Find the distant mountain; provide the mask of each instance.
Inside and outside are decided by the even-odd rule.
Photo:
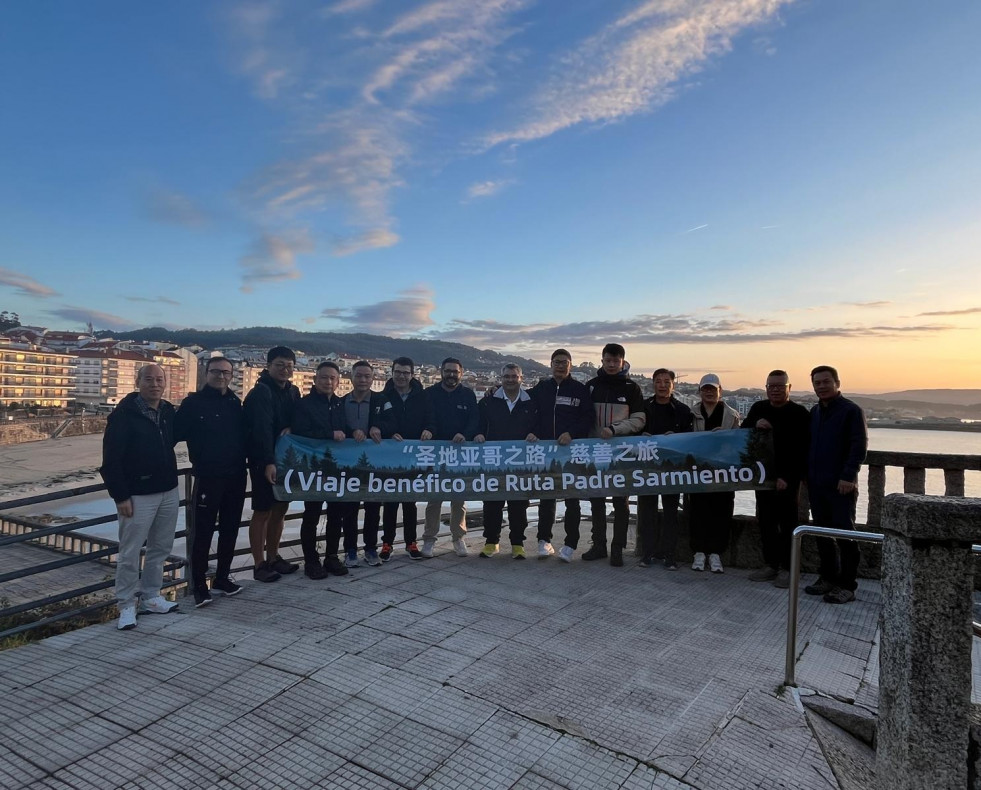
[[[150,327],[121,333],[97,333],[98,335],[130,340],[156,340],[175,343],[183,346],[198,345],[210,349],[223,347],[250,346],[265,348],[283,345],[313,356],[335,353],[358,358],[392,359],[398,356],[408,356],[417,364],[438,364],[447,357],[459,358],[467,370],[482,370],[498,368],[506,362],[514,362],[521,366],[526,376],[530,374],[540,375],[549,372],[548,367],[533,360],[486,350],[480,350],[467,345],[439,340],[402,339],[366,334],[351,334],[327,332],[306,332],[276,327],[251,327],[238,329],[208,330],[187,329],[173,330],[157,327]]]
[[[918,389],[878,394],[863,394],[862,397],[872,399],[898,401],[968,406],[981,404],[981,389]]]

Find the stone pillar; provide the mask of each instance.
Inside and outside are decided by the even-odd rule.
[[[880,653],[880,700],[876,771],[879,790],[935,790],[966,787],[971,680],[973,561],[971,543],[981,541],[981,500],[896,494],[885,497],[882,526],[884,534],[882,569],[883,614]]]

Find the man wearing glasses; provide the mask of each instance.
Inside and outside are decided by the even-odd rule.
[[[766,380],[766,400],[757,401],[751,407],[741,427],[770,431],[772,435],[776,484],[776,490],[756,492],[757,514],[760,530],[765,567],[751,573],[748,578],[752,581],[764,582],[769,581],[778,588],[789,588],[789,572],[792,534],[799,522],[798,508],[801,483],[807,472],[807,458],[810,439],[810,417],[807,408],[790,400],[791,386],[788,374],[782,370],[772,370]]]
[[[291,426],[294,404],[301,398],[298,388],[290,383],[295,365],[295,354],[290,348],[279,346],[268,350],[266,368],[244,401],[245,434],[252,488],[252,515],[249,526],[249,537],[255,568],[253,575],[255,580],[268,583],[278,580],[281,575],[295,572],[299,567],[279,556],[279,546],[289,503],[275,500],[272,489],[276,481],[275,448],[276,439]]]
[[[175,418],[175,441],[186,441],[194,478],[192,497],[188,507],[194,515],[194,536],[190,552],[192,587],[196,608],[212,603],[212,592],[230,597],[242,589],[229,578],[244,503],[246,487],[246,455],[242,404],[239,398],[229,387],[233,372],[232,362],[223,357],[212,357],[206,361],[206,383],[200,391],[189,394],[180,405]],[[209,553],[216,526],[218,531],[217,569],[210,593],[206,583]]]

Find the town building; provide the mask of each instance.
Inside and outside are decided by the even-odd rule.
[[[27,342],[14,342],[9,335],[0,335],[0,404],[4,409],[31,406],[66,408],[74,385],[74,370],[72,355],[64,352],[51,350]]]

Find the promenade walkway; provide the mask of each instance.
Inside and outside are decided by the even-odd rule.
[[[7,713],[0,749],[0,787],[78,790],[117,788],[520,788],[630,788],[785,788],[825,790],[838,786],[799,708],[781,687],[787,592],[747,581],[742,570],[720,575],[593,563],[456,557],[444,551],[431,561],[412,562],[401,553],[384,567],[356,569],[350,576],[313,583],[298,573],[270,586],[245,581],[242,594],[197,611],[183,598],[181,614],[141,616],[136,631],[118,632],[112,624],[94,626],[0,654],[0,688]],[[865,695],[878,608],[878,585],[864,581],[857,603],[835,607],[807,598],[801,602],[800,683],[850,697]]]

